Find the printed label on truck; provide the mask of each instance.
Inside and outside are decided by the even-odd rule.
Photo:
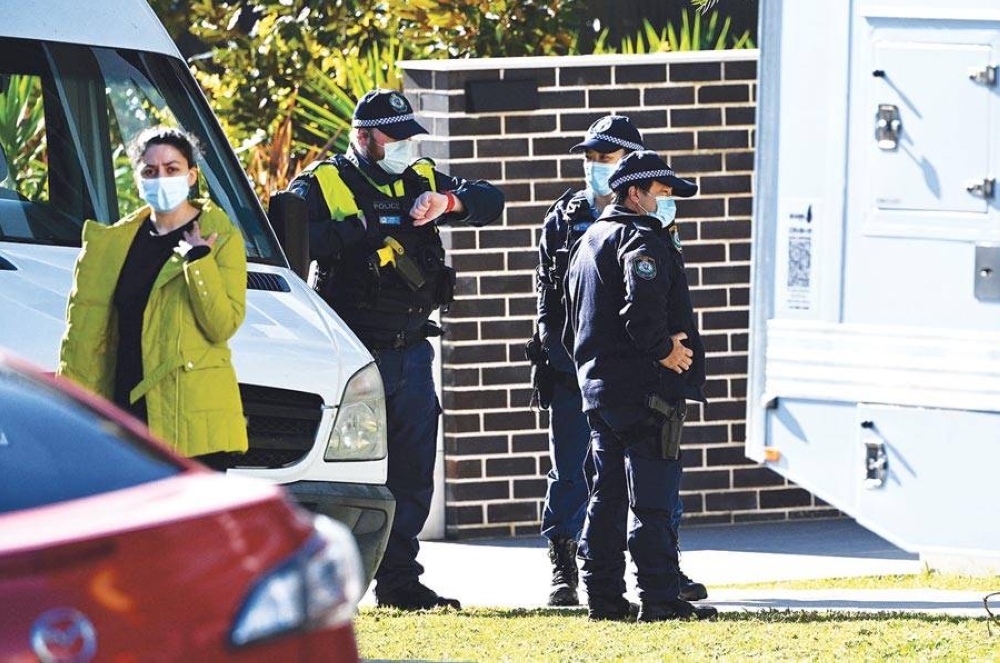
[[[816,201],[807,199],[783,199],[779,207],[777,243],[775,261],[776,312],[782,317],[811,318],[818,310],[818,285],[816,281],[817,273],[814,252],[814,228],[817,206]]]

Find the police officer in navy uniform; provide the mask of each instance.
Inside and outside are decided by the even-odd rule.
[[[546,399],[550,413],[549,443],[551,464],[540,532],[549,540],[549,556],[553,567],[551,589],[548,604],[554,606],[578,605],[577,546],[586,511],[588,494],[585,465],[590,452],[590,430],[584,413],[573,361],[562,344],[561,337],[566,318],[562,295],[562,286],[570,250],[579,238],[611,203],[614,196],[608,180],[624,155],[643,148],[642,135],[627,116],[609,115],[596,120],[587,131],[583,141],[573,146],[569,152],[584,152],[585,189],[567,191],[547,212],[539,248],[538,285],[538,341],[544,350],[543,361],[547,361],[551,374],[551,397]],[[692,580],[681,572],[680,597],[690,601],[707,598],[705,586]],[[683,508],[679,499],[672,519],[675,529],[679,526]]]
[[[551,463],[540,531],[548,539],[552,578],[548,604],[552,606],[578,605],[577,546],[586,510],[588,490],[584,466],[589,454],[590,430],[584,414],[574,364],[560,341],[566,318],[561,289],[570,249],[611,202],[610,176],[623,155],[643,148],[641,134],[626,116],[608,115],[599,119],[590,126],[583,141],[572,147],[570,152],[583,152],[586,188],[579,190],[569,190],[552,205],[546,214],[539,248],[537,341],[545,351],[537,355],[540,362],[547,362],[549,374],[546,379],[549,396],[541,395],[540,402],[550,410],[549,446]]]
[[[680,444],[687,399],[705,402],[702,389],[705,379],[704,354],[691,303],[675,217],[674,196],[689,197],[698,192],[695,183],[679,178],[655,151],[636,151],[622,158],[610,179],[615,202],[573,247],[565,283],[568,322],[564,342],[572,351],[590,429],[595,475],[579,550],[591,619],[630,620],[636,609],[624,597],[625,546],[636,565],[640,601],[639,622],[706,618],[716,615],[716,609],[680,600],[676,530],[672,522],[681,475]]]
[[[380,369],[386,396],[388,452],[388,487],[396,499],[395,515],[385,554],[376,573],[375,595],[378,605],[410,610],[447,606],[461,608],[458,600],[441,597],[418,581],[423,568],[417,561],[418,535],[427,519],[432,496],[438,420],[441,411],[432,376],[433,349],[427,338],[442,334],[428,316],[453,301],[455,273],[446,263],[438,226],[455,223],[482,227],[500,217],[504,203],[502,192],[485,181],[469,181],[440,173],[430,158],[416,159],[413,136],[427,132],[415,119],[411,104],[397,91],[374,89],[356,104],[352,122],[351,145],[349,152],[312,165],[288,187],[306,199],[309,211],[310,251],[319,268],[318,291],[370,350]]]

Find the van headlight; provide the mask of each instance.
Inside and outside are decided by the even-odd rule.
[[[333,426],[324,455],[326,461],[374,460],[384,458],[387,454],[385,397],[383,385],[378,368],[373,361],[353,375],[348,382],[341,402],[338,408]]]

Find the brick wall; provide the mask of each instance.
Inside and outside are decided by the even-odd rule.
[[[522,58],[464,61],[406,62],[404,90],[432,135],[421,143],[421,154],[435,158],[442,170],[462,177],[488,179],[503,189],[508,203],[502,220],[481,229],[453,228],[442,233],[453,265],[459,272],[458,299],[443,319],[447,332],[442,348],[442,386],[444,415],[446,532],[449,537],[537,534],[548,469],[547,413],[529,410],[529,369],[522,346],[533,330],[536,299],[534,277],[542,216],[551,202],[569,188],[582,186],[582,157],[567,153],[597,117],[610,113],[629,115],[641,130],[648,148],[660,151],[681,175],[698,179],[700,195],[676,202],[692,294],[707,353],[709,407],[693,407],[685,434],[685,473],[682,489],[687,523],[741,522],[836,514],[824,502],[744,457],[752,187],[756,83],[756,50],[604,57]],[[473,114],[465,113],[467,81],[536,80],[539,110]]]

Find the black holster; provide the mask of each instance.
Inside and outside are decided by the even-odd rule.
[[[435,297],[438,304],[444,312],[447,312],[455,297],[455,291],[457,280],[456,271],[450,266],[444,265],[438,273],[437,278],[436,293]]]
[[[550,281],[554,289],[562,289],[563,285],[562,281],[568,271],[568,267],[570,250],[568,246],[563,246],[555,251],[553,257],[553,262],[551,270]]]
[[[664,459],[675,460],[679,459],[683,427],[686,417],[686,403],[683,398],[672,404],[655,393],[647,395],[645,404],[647,408],[651,410],[658,429],[660,457]]]
[[[537,407],[541,409],[548,409],[554,396],[555,384],[557,377],[556,372],[549,362],[547,353],[536,329],[533,337],[525,344],[525,357],[531,364],[531,379],[533,391],[529,403],[529,407]]]

